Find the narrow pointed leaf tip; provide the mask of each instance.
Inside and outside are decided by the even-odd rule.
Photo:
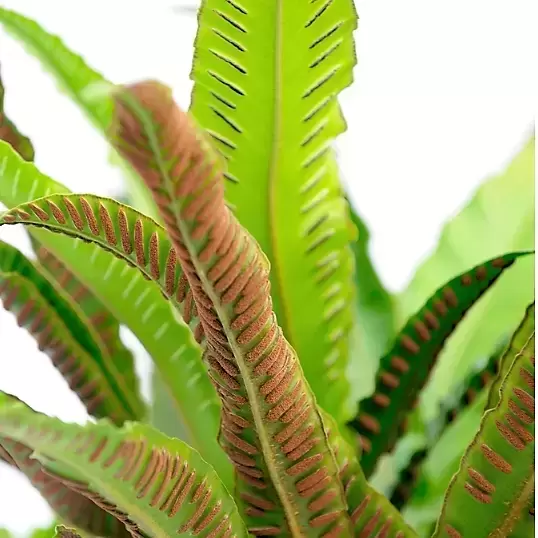
[[[273,312],[270,295],[269,264],[255,241],[239,224],[224,203],[223,169],[209,145],[187,116],[172,101],[170,91],[157,83],[147,82],[126,88],[116,96],[114,143],[137,170],[151,190],[190,286],[200,322],[194,332],[204,336],[205,359],[210,375],[223,403],[220,441],[235,466],[238,479],[238,495],[244,503],[244,513],[251,533],[258,536],[276,535],[337,537],[349,535],[351,527],[336,464],[329,448],[323,426],[311,392],[304,379],[296,354],[284,337]]]
[[[531,253],[525,251],[511,253],[486,261],[444,284],[408,322],[397,337],[389,352],[381,359],[374,394],[360,403],[359,413],[350,424],[359,434],[359,441],[362,448],[361,465],[367,478],[371,475],[381,454],[391,451],[400,435],[405,432],[405,419],[418,402],[420,391],[425,385],[441,351],[466,314],[480,298],[517,259]]]

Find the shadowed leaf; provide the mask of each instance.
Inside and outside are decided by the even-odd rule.
[[[78,395],[90,414],[99,417],[110,417],[117,425],[127,420],[141,419],[144,414],[144,406],[138,395],[123,384],[123,379],[112,356],[102,347],[96,332],[90,327],[87,319],[75,303],[61,289],[56,286],[16,249],[8,244],[0,242],[0,295],[5,309],[11,311],[16,317],[17,323],[28,331],[36,340],[40,349],[48,355],[52,363],[66,379],[71,389]]]
[[[146,281],[145,276],[151,278],[151,258],[149,254],[149,241],[154,232],[162,238],[164,231],[150,219],[127,207],[129,240],[132,247],[128,249],[131,259],[136,261],[135,221],[139,218],[144,219],[137,234],[143,231],[144,243],[144,271],[134,269],[117,259],[118,253],[126,254],[122,248],[120,222],[115,220],[115,234],[119,242],[115,251],[111,251],[106,235],[104,222],[99,221],[99,235],[94,235],[80,206],[80,216],[85,224],[85,234],[80,233],[65,206],[66,232],[92,242],[75,240],[35,228],[29,230],[40,244],[55,255],[109,310],[119,321],[129,327],[149,353],[160,371],[188,433],[187,438],[217,470],[219,475],[227,485],[231,486],[231,467],[215,438],[218,431],[218,401],[202,364],[200,351],[187,327],[179,320],[155,284]],[[29,193],[38,197],[44,197],[54,192],[68,194],[68,189],[43,174],[31,163],[24,163],[6,142],[0,142],[0,201],[9,207],[27,202]],[[60,226],[47,202],[43,201],[42,210],[50,213],[47,225]],[[98,206],[94,218],[101,219]],[[44,225],[42,221],[36,217],[35,224]],[[112,208],[119,208],[118,203],[112,202]],[[179,283],[173,282],[175,290]],[[58,195],[61,204],[63,197]]]
[[[79,534],[73,529],[68,528],[62,525],[58,525],[55,530],[55,538],[81,538]]]
[[[487,363],[472,374],[462,385],[449,399],[441,404],[441,413],[439,419],[433,424],[428,426],[428,430],[433,430],[429,437],[436,439],[429,446],[414,453],[406,466],[400,471],[397,482],[390,499],[397,509],[401,509],[410,498],[421,474],[423,464],[427,457],[430,450],[442,436],[446,430],[476,399],[492,382],[498,373],[501,351],[491,356]],[[446,447],[454,453],[454,446]]]
[[[446,341],[456,328],[466,313],[474,304],[496,281],[505,269],[513,264],[516,259],[527,253],[511,253],[483,263],[459,276],[442,286],[406,324],[388,353],[381,359],[374,394],[360,403],[360,410],[357,416],[350,424],[358,432],[362,450],[361,465],[367,477],[371,474],[380,455],[391,450],[405,426],[405,419],[416,403],[420,391],[427,381],[429,373],[434,366],[438,355]]]
[[[515,358],[501,386],[501,396],[496,406],[484,414],[479,431],[463,457],[459,470],[452,480],[447,492],[443,508],[434,536],[452,538],[471,536],[478,538],[514,536],[513,532],[524,520],[528,523],[518,536],[532,536],[535,517],[529,518],[529,506],[534,496],[534,435],[535,393],[534,327],[530,336],[520,353]],[[535,310],[532,304],[529,311]]]
[[[238,220],[254,237],[270,260],[273,269],[271,275],[273,307],[285,337],[296,350],[306,377],[321,407],[329,412],[341,423],[353,415],[346,372],[349,358],[354,315],[353,257],[349,246],[353,233],[331,143],[346,128],[336,96],[352,82],[352,69],[356,61],[352,34],[357,25],[357,16],[352,0],[341,0],[314,2],[308,0],[263,4],[250,0],[205,0],[200,7],[192,73],[194,83],[190,111],[226,162],[226,199]]]
[[[335,465],[312,394],[305,382],[296,354],[284,337],[273,312],[269,290],[269,263],[255,241],[239,224],[224,202],[223,172],[210,147],[188,117],[177,108],[168,89],[158,83],[146,82],[126,88],[117,94],[117,126],[113,134],[117,147],[144,179],[151,190],[190,286],[201,330],[205,337],[205,361],[223,404],[220,442],[234,463],[238,479],[238,494],[244,502],[250,533],[258,535],[282,534],[320,536],[338,536],[348,531],[350,525]]]
[[[131,423],[119,430],[106,421],[85,425],[65,424],[56,419],[32,412],[23,405],[10,403],[0,407],[0,433],[26,444],[35,451],[35,456],[45,467],[48,473],[122,520],[133,536],[151,536],[157,538],[194,535],[219,538],[226,536],[246,537],[247,534],[234,502],[211,467],[193,450],[181,441],[167,437],[148,426]]]
[[[338,429],[334,419],[325,413],[321,414],[328,433],[328,439],[336,460],[339,471],[339,476],[343,486],[348,506],[348,512],[352,522],[353,536],[395,538],[407,538],[416,537],[416,533],[409,527],[398,512],[385,497],[376,491],[369,485],[355,456],[352,449],[338,433]]]

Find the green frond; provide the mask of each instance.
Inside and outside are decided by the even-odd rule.
[[[437,247],[420,265],[406,290],[394,298],[398,325],[402,326],[441,285],[484,260],[493,258],[508,252],[535,249],[535,141],[533,136],[522,148],[505,170],[484,182],[477,190],[468,203],[443,227]],[[498,344],[498,337],[513,333],[521,318],[521,312],[534,298],[535,258],[530,256],[516,264],[472,310],[461,327],[447,343],[442,358],[422,396],[421,412],[425,420],[431,420],[440,402],[451,392],[452,388],[464,379],[479,358],[491,356]]]
[[[460,469],[452,480],[447,492],[442,512],[436,527],[435,537],[457,538],[469,535],[477,538],[515,536],[514,531],[518,526],[522,532],[516,536],[532,536],[535,517],[530,517],[529,508],[534,496],[534,437],[535,393],[534,327],[530,337],[514,360],[501,386],[501,396],[496,406],[485,413],[478,432],[462,459]],[[527,524],[521,529],[522,520]],[[532,304],[530,311],[535,310]]]
[[[475,370],[447,400],[441,404],[441,412],[439,418],[432,424],[427,424],[428,438],[433,440],[428,442],[427,447],[421,449],[414,453],[407,464],[398,474],[397,482],[392,492],[390,499],[397,509],[401,509],[408,501],[416,488],[422,473],[423,462],[427,459],[429,452],[438,442],[442,443],[441,439],[448,427],[470,406],[474,403],[478,396],[482,395],[484,390],[491,384],[498,374],[501,352],[499,351],[490,357],[486,364]],[[454,446],[447,444],[447,451],[456,452]]]
[[[498,405],[500,397],[500,388],[503,381],[511,367],[517,355],[521,353],[524,347],[533,334],[535,325],[535,312],[534,307],[527,310],[526,314],[521,323],[512,336],[509,344],[501,357],[499,367],[499,372],[493,382],[488,396],[488,400],[486,405],[486,409],[494,408]]]
[[[6,403],[0,407],[0,434],[25,444],[34,450],[34,456],[45,468],[47,473],[121,520],[132,535],[160,538],[197,535],[201,537],[232,535],[246,538],[247,534],[234,502],[214,471],[194,450],[180,440],[168,438],[149,426],[131,423],[118,430],[106,420],[84,426],[63,423],[57,419],[35,413],[20,403]]]
[[[344,488],[348,509],[353,529],[353,536],[396,538],[413,538],[417,535],[407,524],[399,513],[386,498],[370,486],[367,481],[350,445],[348,445],[338,432],[338,428],[333,418],[322,412],[322,417],[326,427],[329,443],[334,454],[339,471],[339,476]]]
[[[120,326],[117,320],[103,304],[89,289],[78,280],[72,272],[49,251],[31,237],[32,243],[41,269],[46,272],[48,278],[55,281],[71,298],[78,306],[98,334],[101,341],[109,356],[113,358],[116,369],[120,372],[126,386],[132,393],[139,394],[139,381],[135,369],[133,354],[121,341],[119,333]]]
[[[287,534],[317,536],[344,532],[351,527],[338,473],[312,393],[306,384],[295,352],[284,337],[276,321],[270,298],[269,263],[253,238],[243,229],[225,204],[223,175],[217,159],[201,133],[176,106],[168,89],[158,83],[144,82],[124,89],[116,94],[117,112],[113,139],[124,156],[133,165],[150,188],[191,289],[201,331],[205,335],[204,358],[223,404],[220,442],[234,463],[238,480],[238,495],[244,502],[244,512],[251,533],[257,535]]]
[[[226,199],[239,221],[256,239],[272,264],[271,282],[274,310],[286,338],[298,352],[305,375],[320,405],[341,422],[350,417],[349,384],[345,375],[349,358],[354,317],[353,257],[348,243],[353,239],[347,206],[339,181],[336,161],[331,143],[346,128],[336,96],[352,82],[352,69],[356,61],[352,34],[358,22],[352,0],[331,0],[258,3],[252,0],[204,0],[200,9],[192,74],[194,86],[190,111],[226,161]]]
[[[362,449],[361,465],[367,477],[373,472],[377,460],[383,453],[391,451],[405,427],[405,420],[409,413],[415,406],[421,390],[424,386],[440,352],[446,341],[456,328],[466,313],[497,280],[506,268],[510,267],[515,260],[527,253],[510,253],[494,259],[484,262],[447,283],[437,290],[421,309],[414,314],[397,337],[391,349],[381,360],[373,395],[361,402],[359,414],[350,424],[359,434],[359,439]]]
[[[143,418],[145,410],[139,394],[126,384],[113,356],[105,349],[97,332],[93,330],[84,314],[73,300],[43,274],[15,248],[0,241],[0,295],[4,308],[14,314],[19,325],[27,330],[36,340],[40,349],[49,356],[53,364],[66,379],[70,387],[78,395],[90,414],[99,417],[108,417],[116,424]]]

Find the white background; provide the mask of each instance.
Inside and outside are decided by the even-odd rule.
[[[338,142],[343,173],[358,208],[372,229],[372,255],[383,279],[393,291],[404,288],[418,262],[433,248],[442,223],[459,209],[485,177],[503,169],[532,129],[538,85],[532,23],[536,20],[536,3],[530,0],[356,0],[361,19],[357,39],[359,61],[354,84],[342,97],[349,130]],[[171,10],[172,5],[186,5],[187,1],[53,0],[0,0],[0,5],[14,9],[39,21],[48,30],[58,34],[94,67],[116,83],[156,77],[172,86],[180,105],[187,107],[191,85],[188,78],[196,20],[193,15]],[[34,141],[38,167],[76,191],[116,193],[122,179],[107,163],[107,148],[73,104],[60,94],[36,61],[0,31],[0,62],[7,91],[6,105],[9,116]],[[0,389],[20,395],[36,408],[69,420],[85,420],[82,407],[31,341],[6,314],[0,312]],[[43,501],[22,479],[3,466],[0,470],[0,524],[20,534],[50,521],[50,515]],[[16,230],[0,233],[22,249],[28,248],[23,235]]]

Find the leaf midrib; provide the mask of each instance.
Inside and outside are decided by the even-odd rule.
[[[250,375],[241,350],[227,321],[227,315],[219,305],[220,301],[214,292],[196,255],[192,255],[196,250],[189,240],[189,231],[178,216],[177,209],[172,212],[176,227],[180,230],[190,254],[192,262],[201,281],[205,292],[211,300],[228,339],[241,374],[241,378],[247,392],[250,408],[256,427],[256,433],[262,449],[262,455],[272,482],[285,513],[286,521],[289,526],[291,536],[302,537],[301,526],[296,517],[297,510],[289,500],[286,486],[281,479],[271,446],[269,435],[266,430],[256,388],[250,380]],[[175,193],[172,180],[169,176],[152,123],[141,116],[140,120],[144,123],[152,151],[156,159],[158,168],[163,179],[166,192],[170,200],[175,200]]]

